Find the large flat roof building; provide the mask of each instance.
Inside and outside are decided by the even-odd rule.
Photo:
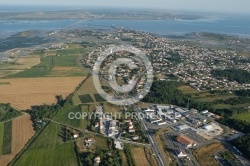
[[[197,145],[197,143],[191,139],[183,135],[179,135],[176,139],[177,141],[187,148],[189,148],[193,147]]]

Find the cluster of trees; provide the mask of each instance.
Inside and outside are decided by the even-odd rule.
[[[237,138],[231,141],[230,143],[236,147],[238,149],[245,155],[250,159],[250,128],[250,124],[249,122],[237,119],[229,118],[222,118],[217,121],[225,125],[235,129],[244,133],[246,133],[246,135]]]
[[[250,83],[250,72],[249,72],[245,70],[237,69],[224,69],[226,70],[214,69],[216,70],[212,70],[211,73],[214,77],[220,77],[218,78],[224,77],[231,81],[236,81],[240,83]]]
[[[242,97],[239,97],[235,98],[237,97],[227,99],[225,100],[219,99],[221,100],[216,100],[212,103],[217,104],[222,104],[235,105],[247,103],[250,103],[250,98],[246,97],[244,97],[240,96]]]
[[[169,55],[171,55],[171,57],[167,58],[169,60],[173,63],[181,63],[182,62],[180,54],[177,52],[175,52],[171,50],[166,53]]]
[[[246,97],[250,97],[250,89],[243,89],[245,90],[241,90],[235,91],[235,93],[236,95]]]
[[[18,111],[17,111],[10,106],[10,104],[0,104],[0,122],[5,121],[18,116],[22,114]]]
[[[62,99],[64,98],[60,95],[61,96],[56,96],[57,100],[57,103],[52,105],[46,105],[32,106],[30,111],[29,109],[28,112],[31,116],[32,122],[33,120],[34,128],[36,130],[40,129],[43,125],[43,122],[41,122],[41,120],[44,121],[47,118],[51,118],[64,106],[65,102],[66,101]]]
[[[244,97],[232,98],[225,100],[216,100],[213,102],[201,102],[192,98],[191,95],[181,93],[183,92],[178,89],[179,86],[184,85],[180,82],[176,81],[155,81],[152,86],[150,93],[143,99],[144,102],[162,104],[170,104],[177,105],[183,107],[195,108],[196,109],[201,111],[202,110],[209,110],[212,112],[225,117],[231,117],[231,116],[247,112],[248,110],[245,108],[216,109],[212,107],[212,105],[217,104],[226,104],[235,105],[245,103],[250,103],[250,98]]]
[[[244,154],[249,158],[250,158],[250,133],[249,133],[245,135],[236,139],[231,141],[232,144],[236,147]]]
[[[191,99],[191,96],[186,94],[184,94],[177,88],[182,85],[184,85],[180,82],[174,81],[158,81],[154,82],[151,88],[151,92],[142,100],[145,102],[161,104],[171,104],[180,106],[185,107],[189,106],[190,109],[191,108],[196,108],[197,110],[201,110],[208,109],[211,107],[211,103],[207,102],[199,102],[193,99]]]
[[[234,108],[231,108],[227,109],[229,108],[219,109],[211,109],[211,113],[212,112],[218,115],[225,117],[231,117],[235,115],[239,115],[238,114],[249,112],[248,111],[247,109],[242,107],[243,108],[236,108],[232,107]]]
[[[236,130],[240,131],[244,133],[250,133],[250,123],[246,121],[241,120],[232,118],[222,118],[217,121],[225,125],[235,129]]]
[[[114,166],[118,166],[122,165],[122,159],[120,155],[119,150],[115,148],[114,144],[112,140],[113,139],[108,139],[107,144],[108,146],[108,150],[101,149],[101,148],[97,146],[95,152],[95,154],[90,152],[87,152],[80,154],[80,156],[84,165],[89,166],[95,165],[94,164],[94,159],[96,156],[100,156],[101,160],[101,164],[100,162],[99,166],[108,166],[112,165]]]
[[[125,146],[124,149],[125,154],[127,158],[128,164],[130,166],[135,166],[135,163],[131,153],[131,150],[129,146]]]

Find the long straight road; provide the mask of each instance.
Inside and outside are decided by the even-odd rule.
[[[161,145],[157,145],[155,138],[151,136],[149,131],[143,120],[143,119],[138,117],[138,119],[143,127],[146,133],[148,138],[149,138],[150,144],[151,144],[155,155],[159,165],[164,166],[169,165],[162,159],[163,157],[161,156],[163,156],[160,151],[158,147],[158,146],[162,146]],[[135,104],[133,104],[134,111],[139,112],[139,110]]]
[[[157,161],[160,166],[166,166],[169,164],[165,162],[162,158],[162,156],[163,156],[159,150],[158,146],[159,146],[161,145],[157,145],[155,139],[150,135],[148,130],[146,126],[143,121],[143,119],[140,119],[138,116],[138,118],[146,133],[154,152]],[[84,65],[81,66],[86,69],[93,75],[98,75],[100,79],[101,79],[106,82],[115,93],[115,94],[119,94],[119,92],[118,92],[114,89],[113,88],[113,87],[109,85],[109,81],[101,76],[101,75],[98,74],[100,73],[95,73],[90,69],[88,67],[88,69],[84,67]],[[135,104],[130,105],[133,106],[134,110],[134,111],[139,112],[139,110]],[[126,106],[125,102],[124,104],[124,108]],[[94,52],[92,51],[90,54],[91,54]],[[143,74],[145,72],[144,70]]]

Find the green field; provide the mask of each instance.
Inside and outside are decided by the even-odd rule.
[[[83,104],[87,103],[91,103],[94,102],[94,101],[90,95],[89,94],[85,94],[83,95],[79,95],[79,98]]]
[[[11,75],[5,76],[8,78],[14,78],[31,77],[39,77],[46,76],[50,72],[52,68],[51,63],[51,57],[43,57],[39,60],[41,60],[40,64],[34,66],[30,69],[25,70],[21,72]]]
[[[58,55],[74,55],[81,54],[85,53],[85,49],[81,48],[72,48],[74,49],[69,49],[57,50],[56,53]]]
[[[102,102],[107,101],[101,97],[100,94],[94,94],[94,95],[96,102]]]
[[[83,126],[83,121],[82,119],[78,119],[74,118],[76,114],[77,112],[77,114],[81,114],[81,107],[79,106],[69,105],[71,106],[68,106],[59,111],[53,118],[53,120],[57,121],[58,122],[62,123],[75,127],[79,127]],[[75,119],[70,119],[71,116]],[[70,113],[71,113],[73,114],[71,115]],[[70,118],[69,116],[70,115]]]
[[[11,150],[12,136],[12,121],[7,121],[9,122],[5,122],[4,125],[3,139],[2,148],[2,153],[3,155],[10,154],[11,154]]]
[[[97,147],[101,149],[106,151],[109,150],[108,144],[107,140],[108,142],[107,138],[98,136],[96,136],[95,140],[96,138],[96,147]]]
[[[246,112],[248,113],[244,113],[234,116],[234,118],[247,121],[250,122],[250,112]]]
[[[0,85],[9,85],[11,83],[9,82],[0,82]]]
[[[83,113],[89,112],[93,112],[93,105],[88,105],[82,104],[84,105],[77,105],[79,106],[71,105],[66,107],[58,112],[53,119],[54,120],[61,123],[74,127],[80,128],[84,130],[86,129],[89,124],[89,120],[85,119],[88,117],[84,117],[84,115]],[[79,116],[81,116],[80,118],[79,120]],[[71,119],[72,118],[74,119]]]
[[[85,50],[81,49],[58,50],[57,52],[57,56],[42,56],[41,54],[40,62],[41,60],[40,64],[34,66],[29,69],[22,71],[18,73],[6,76],[5,78],[23,78],[38,77],[42,77],[54,75],[71,76],[82,76],[86,75],[86,72],[77,64],[77,60],[78,54],[83,54]],[[52,70],[56,67],[71,67],[73,68],[65,71],[63,70],[60,71],[56,70],[57,71]]]
[[[0,69],[3,68],[11,66],[11,64],[9,63],[0,63]]]
[[[195,94],[199,92],[199,91],[196,90],[189,86],[181,86],[177,89],[181,90],[184,94]]]
[[[63,56],[54,56],[50,57],[53,59],[51,59],[52,63],[53,66],[64,67],[70,67],[77,66],[76,60],[77,56],[69,55],[65,55]]]
[[[4,123],[0,123],[0,157],[2,154],[2,147],[3,143],[4,129]]]
[[[70,142],[64,143],[60,135],[61,130],[61,126],[53,123],[51,123],[45,128],[43,132],[32,144],[24,153],[17,162],[17,164],[15,165],[22,166],[30,166],[34,165],[39,166],[53,166],[57,165],[64,166],[77,166],[79,165],[76,154],[74,142]]]

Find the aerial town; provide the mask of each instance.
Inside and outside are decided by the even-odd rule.
[[[108,166],[128,166],[176,166],[249,166],[249,146],[250,80],[249,39],[233,36],[201,32],[189,33],[183,36],[165,36],[114,25],[106,26],[93,26],[73,27],[83,20],[61,29],[44,31],[34,30],[21,32],[6,39],[0,39],[3,45],[12,43],[0,49],[0,165],[37,165]],[[162,13],[154,16],[129,13],[125,18],[134,16],[148,19],[155,18],[163,18],[174,21],[182,18]],[[100,15],[98,10],[97,14],[91,14],[85,13],[86,17],[95,19],[114,18],[112,14]],[[139,95],[135,103],[133,96],[146,92],[145,96]],[[40,16],[48,16],[43,13],[38,13],[31,17]],[[100,83],[100,87],[96,87],[96,75]],[[130,48],[124,51],[116,48]],[[119,102],[114,104],[112,99]],[[66,17],[71,17],[69,12]],[[120,12],[119,17],[124,17]]]

